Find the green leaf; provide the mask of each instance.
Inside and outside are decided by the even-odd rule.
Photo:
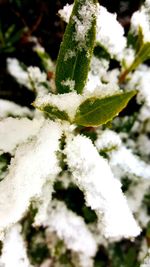
[[[70,19],[69,24],[67,25],[62,44],[61,45],[57,61],[56,74],[56,79],[55,79],[57,90],[60,94],[69,92],[73,90],[77,91],[77,93],[82,93],[84,87],[86,82],[90,63],[94,47],[95,42],[96,30],[96,16],[95,18],[97,0],[75,0],[73,10]]]
[[[116,95],[110,96],[103,98],[97,98],[95,97],[89,98],[82,103],[79,107],[77,111],[75,116],[74,123],[84,126],[98,126],[102,124],[104,124],[113,119],[127,104],[131,98],[135,95],[137,91],[129,91],[131,92],[121,93]]]
[[[133,71],[141,64],[145,61],[149,59],[150,59],[150,42],[145,42],[144,44],[143,32],[141,27],[139,27],[138,36],[135,36],[131,33],[129,34],[128,39],[128,45],[131,46],[132,46],[136,53],[135,54],[135,58],[130,66],[126,68],[126,66],[124,63],[124,59],[122,63],[123,63],[125,69],[121,74],[119,78],[119,83],[123,83],[125,80],[128,74],[132,71]]]
[[[102,59],[106,59],[108,62],[110,59],[110,55],[106,50],[106,49],[98,44],[97,44],[94,49],[94,52],[93,53],[97,58]]]
[[[129,72],[134,70],[135,69],[142,63],[150,58],[150,42],[146,42],[148,43],[144,43],[139,50],[139,51],[136,56],[133,62],[129,68]]]
[[[138,52],[144,43],[143,32],[142,28],[140,26],[138,30],[138,35],[136,35],[130,31],[128,34],[127,39],[127,41],[128,47],[132,47],[135,51],[137,54]]]
[[[33,106],[41,111],[43,111],[46,115],[49,118],[53,120],[58,119],[62,120],[69,121],[69,119],[68,114],[64,111],[59,110],[56,106],[53,106],[49,104],[40,106],[41,107],[36,106],[33,102]]]

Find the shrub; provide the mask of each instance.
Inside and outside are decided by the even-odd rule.
[[[33,49],[41,61],[40,68],[36,66],[26,66],[16,58],[7,58],[7,67],[8,71],[20,85],[35,93],[35,98],[31,108],[23,107],[9,101],[1,100],[0,123],[0,224],[1,251],[0,266],[42,266],[75,266],[80,267],[107,266],[119,267],[142,266],[149,266],[149,256],[141,263],[149,251],[149,204],[150,168],[148,164],[150,156],[150,96],[149,92],[150,70],[148,60],[150,56],[150,29],[149,25],[150,7],[150,1],[146,0],[139,10],[133,14],[129,31],[125,36],[123,28],[116,19],[116,15],[110,13],[95,0],[75,0],[74,5],[67,5],[58,13],[68,23],[59,52],[57,63],[53,62],[48,54],[35,37],[31,36],[34,45]]]

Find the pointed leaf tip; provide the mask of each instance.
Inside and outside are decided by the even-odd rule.
[[[102,124],[104,124],[111,120],[116,116],[117,116],[120,111],[125,108],[128,103],[133,96],[137,93],[136,89],[135,91],[131,91],[110,96],[108,96],[104,98],[97,98],[95,97],[89,98],[82,103],[79,107],[77,111],[75,116],[74,123],[75,123],[82,126],[88,126],[86,127],[93,126],[98,126]]]
[[[82,93],[84,87],[87,79],[89,68],[90,63],[94,47],[96,35],[96,7],[97,0],[75,0],[73,10],[70,19],[69,23],[66,28],[66,29],[60,49],[57,61],[56,74],[55,79],[57,90],[57,92],[61,94],[70,92],[74,90],[78,93]]]

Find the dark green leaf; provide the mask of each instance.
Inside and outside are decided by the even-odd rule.
[[[98,58],[101,59],[105,59],[109,61],[110,59],[110,55],[106,50],[106,49],[98,44],[99,45],[95,46],[93,54]]]
[[[136,91],[130,91],[132,92],[121,93],[116,95],[110,96],[103,98],[99,98],[93,97],[88,99],[81,104],[78,109],[76,113],[74,122],[79,125],[86,126],[98,126],[102,124],[104,124],[111,120],[126,106],[129,101],[136,93]]]
[[[8,38],[9,40],[11,36],[15,31],[15,25],[14,24],[10,26],[5,33],[5,37],[6,41]]]
[[[77,91],[78,93],[82,93],[84,87],[86,82],[91,58],[93,52],[95,40],[96,30],[96,22],[95,11],[97,0],[75,0],[72,14],[68,25],[67,25],[62,44],[61,45],[58,57],[56,71],[56,85],[58,93],[65,93],[69,92],[73,89]],[[82,35],[77,29],[78,24],[79,25],[84,28]],[[87,7],[87,14],[82,15],[81,12],[84,7],[85,11]],[[70,88],[69,83],[74,83],[73,88]],[[77,37],[80,33],[80,38]],[[86,19],[83,18],[86,16]]]
[[[49,118],[53,120],[57,119],[69,121],[69,119],[68,115],[65,111],[61,111],[55,106],[53,106],[49,104],[50,105],[45,105],[38,107],[33,103],[33,106],[38,109],[44,112]]]

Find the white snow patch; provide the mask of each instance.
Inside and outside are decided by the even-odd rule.
[[[61,111],[63,111],[67,112],[67,113],[71,119],[72,120],[74,118],[76,111],[78,107],[81,104],[82,98],[83,97],[75,92],[73,92],[69,93],[56,95],[50,93],[47,95],[43,97],[40,97],[35,100],[35,106],[39,107],[39,108],[43,106],[50,105],[56,107]]]
[[[58,12],[58,13],[63,20],[67,23],[69,23],[70,16],[72,12],[73,6],[73,4],[69,5],[70,4],[66,4],[63,8],[64,9],[60,9]]]
[[[4,231],[3,230],[19,220],[26,211],[32,199],[38,199],[42,193],[42,188],[44,184],[48,181],[53,182],[55,176],[59,173],[60,169],[56,153],[59,149],[59,140],[61,136],[62,131],[60,125],[53,122],[46,121],[38,134],[36,138],[25,144],[20,146],[17,150],[14,158],[11,162],[8,175],[0,183],[0,219],[0,231]]]
[[[142,30],[143,38],[145,43],[148,42],[150,42],[150,18],[149,20],[150,12],[150,1],[148,0],[146,0],[144,4],[142,5],[141,9],[135,12],[134,13],[131,19],[131,32],[136,35],[138,35],[139,28],[143,29]]]
[[[110,238],[119,239],[123,237],[135,237],[140,233],[140,229],[133,217],[128,207],[127,202],[120,188],[121,186],[120,182],[116,179],[115,179],[107,162],[107,161],[100,156],[90,140],[87,138],[79,135],[75,137],[69,135],[66,146],[65,151],[67,158],[68,165],[73,175],[74,182],[77,184],[84,193],[87,205],[96,211],[99,218],[103,227],[105,237]]]
[[[10,116],[17,117],[24,117],[26,116],[33,117],[33,113],[29,108],[25,107],[23,107],[8,100],[0,99],[0,119],[3,118]]]
[[[122,59],[122,53],[126,46],[126,39],[124,35],[124,30],[120,23],[116,20],[117,16],[116,14],[113,14],[107,11],[107,9],[102,6],[98,5],[97,25],[97,39],[96,37],[97,42],[104,46],[109,53],[114,56],[118,59]]]
[[[118,150],[111,152],[110,159],[110,165],[114,173],[118,173],[118,168],[120,171],[121,174],[122,172],[122,176],[126,174],[131,174],[137,177],[141,177],[145,179],[150,179],[150,166],[143,161],[137,156],[133,154],[131,150],[123,146],[121,146]]]
[[[21,66],[19,61],[15,58],[7,58],[7,69],[10,74],[11,75],[16,79],[18,83],[26,87],[31,90],[32,90],[31,84],[30,84],[28,72],[21,67],[23,66]]]
[[[96,146],[98,150],[108,150],[108,151],[115,148],[115,149],[119,147],[120,147],[121,143],[121,140],[119,135],[113,131],[108,129],[105,130],[99,133],[98,137],[95,143]]]
[[[31,267],[31,265],[27,256],[25,241],[24,243],[23,238],[21,235],[21,227],[19,224],[15,224],[10,230],[9,229],[5,237],[3,245],[2,254],[0,257],[0,267]]]
[[[79,44],[79,48],[83,48],[86,50],[85,44],[85,40],[88,40],[88,33],[92,26],[92,24],[95,14],[96,16],[97,6],[90,0],[86,0],[82,6],[81,4],[80,10],[79,8],[77,16],[74,16],[72,17],[75,23],[75,26],[76,32],[74,37],[78,44]]]
[[[74,91],[75,85],[75,81],[70,79],[66,79],[68,80],[64,80],[60,83],[63,85],[69,87],[70,92],[71,91]]]
[[[84,221],[83,218],[77,215],[73,212],[72,211],[67,209],[64,203],[59,201],[55,201],[51,202],[51,207],[49,208],[49,212],[47,218],[47,219],[44,224],[44,226],[48,227],[48,231],[53,231],[57,233],[58,237],[64,241],[68,249],[70,249],[78,253],[80,253],[88,257],[91,257],[95,255],[97,247],[96,244],[95,240],[92,235]]]
[[[9,153],[13,154],[15,150],[16,147],[36,135],[37,135],[38,132],[43,123],[43,119],[36,119],[32,120],[25,118],[17,119],[19,118],[13,118],[9,117],[11,118],[6,118],[0,121],[0,152]]]

